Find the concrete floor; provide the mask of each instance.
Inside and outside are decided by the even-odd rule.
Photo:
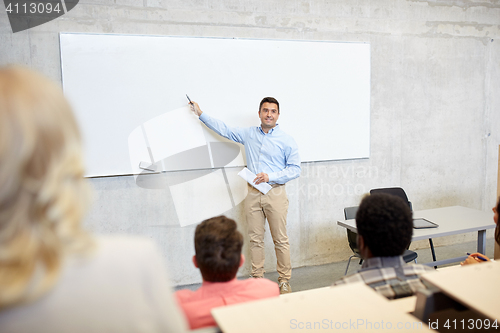
[[[293,292],[329,286],[335,281],[343,276],[347,265],[347,261],[342,261],[323,265],[294,268],[292,274],[292,278],[290,282]],[[476,241],[439,247],[435,248],[437,260],[462,256],[466,255],[467,252],[476,252],[477,244]],[[431,251],[428,249],[415,250],[418,254],[417,263],[427,263],[432,261]],[[486,254],[489,258],[493,258],[494,243],[494,239],[487,239],[486,244]],[[356,272],[360,267],[358,259],[352,259],[348,273],[349,274]],[[175,287],[175,290],[186,289],[195,290],[199,288],[201,284],[193,284],[189,285],[183,285]],[[265,273],[265,278],[278,282],[278,272]],[[458,262],[444,266],[458,265]]]

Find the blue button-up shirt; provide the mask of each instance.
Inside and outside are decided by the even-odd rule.
[[[269,184],[283,184],[300,176],[301,170],[299,153],[297,144],[291,136],[283,132],[277,125],[266,134],[261,127],[250,127],[246,128],[232,127],[227,126],[224,122],[210,117],[204,112],[199,118],[206,126],[227,139],[243,144],[246,152],[247,166],[249,170],[256,174],[263,172],[269,175]]]

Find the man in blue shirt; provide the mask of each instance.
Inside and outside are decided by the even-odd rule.
[[[262,124],[257,127],[242,128],[230,127],[219,120],[212,118],[202,111],[196,102],[191,103],[192,110],[206,126],[222,136],[245,146],[247,166],[249,170],[256,174],[255,185],[266,181],[273,187],[268,193],[264,195],[252,186],[248,186],[248,194],[245,200],[245,208],[250,240],[250,254],[252,265],[251,277],[260,278],[265,274],[264,265],[265,257],[264,244],[265,220],[267,219],[275,247],[279,277],[280,293],[291,293],[289,281],[291,277],[291,268],[289,244],[286,228],[286,222],[288,207],[288,200],[285,189],[285,183],[300,176],[301,169],[298,148],[292,137],[282,131],[277,123],[280,114],[278,101],[271,97],[266,97],[260,102],[258,114]]]

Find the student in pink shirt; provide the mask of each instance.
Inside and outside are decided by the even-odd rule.
[[[210,312],[212,308],[255,300],[279,295],[279,289],[278,284],[264,278],[252,278],[244,280],[237,280],[235,275],[244,262],[244,257],[241,253],[243,242],[242,234],[238,231],[235,221],[224,216],[219,216],[204,221],[197,226],[195,233],[195,254],[192,259],[195,267],[199,268],[203,279],[203,285],[196,291],[180,290],[175,295],[187,318],[191,329],[195,329],[210,326],[217,326]]]

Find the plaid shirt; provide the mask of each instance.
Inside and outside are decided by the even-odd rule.
[[[361,269],[356,273],[342,278],[333,284],[336,285],[351,283],[361,281],[373,288],[381,294],[390,299],[398,298],[402,296],[407,296],[414,294],[419,289],[425,289],[426,287],[419,278],[420,274],[435,270],[427,266],[416,264],[406,264],[400,255],[393,257],[374,257],[365,260]],[[404,295],[399,294],[402,284],[406,289]],[[402,273],[403,277],[399,277],[395,267],[400,267],[398,270]]]

